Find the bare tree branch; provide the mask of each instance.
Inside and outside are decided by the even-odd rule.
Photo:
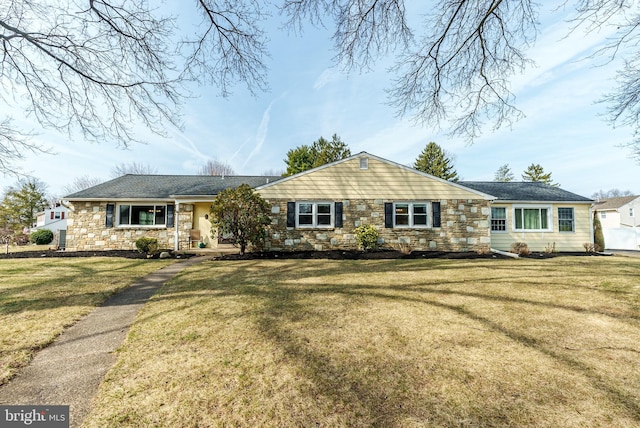
[[[215,160],[210,159],[203,165],[199,168],[196,174],[199,175],[224,176],[235,175],[235,172],[231,165],[226,162]]]
[[[263,6],[258,0],[198,0],[199,10],[202,16],[199,35],[195,40],[187,40],[182,43],[182,51],[186,56],[186,65],[183,77],[199,81],[205,81],[218,87],[222,96],[230,96],[230,86],[238,81],[243,82],[253,94],[267,89],[266,73],[267,69],[263,59],[267,56],[266,37],[259,24],[267,17]]]
[[[426,26],[432,30],[422,41],[418,51],[403,55],[395,69],[399,74],[390,92],[391,102],[401,116],[411,114],[415,120],[436,126],[445,121],[451,121],[451,134],[464,137],[470,142],[478,136],[484,120],[493,119],[495,129],[522,117],[522,113],[514,105],[514,96],[509,87],[509,79],[517,72],[521,72],[530,62],[522,52],[535,41],[537,16],[529,0],[498,0],[479,2],[464,0],[445,0],[437,8],[441,13],[431,15]]]

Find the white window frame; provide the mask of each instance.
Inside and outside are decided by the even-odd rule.
[[[509,222],[508,215],[508,207],[504,206],[499,206],[495,207],[491,207],[491,215],[492,213],[490,220],[490,232],[493,233],[507,233],[508,231],[508,226]],[[493,210],[495,209],[500,209],[504,211],[504,219],[495,219],[504,221],[504,229],[502,230],[493,229]]]
[[[167,228],[167,203],[132,202],[122,202],[115,205],[115,226],[122,228]],[[154,214],[153,217],[153,224],[131,224],[131,208],[136,206],[153,207]],[[121,207],[129,205],[129,223],[123,224],[121,222]],[[160,207],[164,207],[164,223],[160,224],[155,224],[156,216],[155,211]]]
[[[432,221],[431,202],[425,201],[399,201],[393,203],[393,228],[431,228]],[[408,205],[408,224],[398,224],[396,218],[398,205]],[[425,213],[420,215],[426,215],[426,224],[415,224],[415,212],[414,207],[417,205],[425,205]]]
[[[558,207],[557,211],[558,223],[558,232],[561,233],[575,233],[576,229],[575,209],[572,207]],[[570,210],[571,210],[572,214],[572,216],[570,220],[571,222],[571,230],[569,231],[565,231],[561,230],[560,223],[563,221],[567,221],[570,219],[564,219],[560,217],[560,210],[565,210],[563,209]]]
[[[296,228],[323,229],[330,229],[334,228],[335,220],[335,203],[331,201],[300,201],[296,203],[296,207],[295,218]],[[328,224],[318,224],[318,215],[327,215],[327,213],[318,213],[318,205],[328,205],[330,210],[329,209],[330,223]],[[312,215],[312,224],[300,224],[300,214]],[[299,208],[303,205],[311,205],[312,209],[311,213],[301,213]]]
[[[549,205],[514,205],[512,211],[512,230],[515,232],[553,232],[553,206]],[[539,210],[546,209],[547,228],[530,229],[523,228],[517,229],[517,215],[516,213],[518,209],[525,210]],[[523,223],[524,225],[524,218]]]

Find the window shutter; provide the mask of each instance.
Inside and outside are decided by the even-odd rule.
[[[167,205],[167,227],[170,228],[174,227],[174,220],[175,214],[174,216],[175,210],[175,205]]]
[[[54,213],[52,210],[50,214],[50,219],[53,220],[54,218]]]
[[[106,228],[110,228],[114,226],[114,211],[115,205],[113,204],[107,204],[106,207]]]
[[[385,220],[385,228],[392,228],[393,226],[393,203],[388,202],[384,204]]]
[[[432,202],[432,212],[433,224],[432,224],[434,228],[438,228],[441,227],[441,206],[440,202]]]
[[[342,228],[343,226],[343,203],[341,202],[335,202],[335,227],[338,228]]]
[[[296,216],[295,209],[295,202],[287,202],[287,227],[291,228],[295,227],[295,214]]]
[[[65,217],[65,213],[63,212],[61,212],[61,219],[64,219]]]

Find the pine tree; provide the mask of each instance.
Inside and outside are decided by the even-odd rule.
[[[414,168],[425,173],[450,181],[458,181],[459,178],[453,164],[453,159],[445,153],[445,152],[439,145],[434,142],[429,142],[414,163]]]
[[[329,163],[349,157],[351,154],[349,147],[340,138],[337,134],[333,134],[331,142],[321,137],[310,145],[303,145],[295,148],[288,151],[285,161],[287,165],[287,169],[284,175],[288,176]]]
[[[509,182],[514,181],[515,177],[508,164],[504,164],[496,171],[494,181],[501,182]]]
[[[542,182],[558,188],[559,184],[558,183],[554,183],[551,177],[551,173],[546,173],[541,165],[532,163],[522,175],[523,181],[536,182]]]

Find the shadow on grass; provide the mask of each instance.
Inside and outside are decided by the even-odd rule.
[[[450,290],[445,287],[465,285],[467,279],[429,281],[429,271],[476,269],[488,269],[489,278],[468,278],[476,284],[490,284],[497,281],[512,280],[514,284],[533,284],[546,281],[556,281],[558,276],[546,271],[533,279],[525,274],[514,277],[514,265],[478,265],[473,262],[453,263],[449,261],[416,262],[378,261],[372,263],[353,261],[332,262],[316,266],[302,262],[282,262],[277,265],[277,275],[265,271],[263,262],[257,261],[236,262],[229,276],[210,281],[190,280],[190,272],[185,272],[175,279],[177,285],[154,297],[158,300],[185,299],[191,297],[207,297],[248,296],[261,302],[254,311],[243,315],[252,319],[264,339],[272,343],[296,363],[318,393],[341,408],[348,407],[353,413],[365,417],[371,425],[382,426],[394,425],[405,418],[419,418],[424,416],[419,409],[411,408],[411,397],[403,380],[419,376],[399,360],[385,361],[379,364],[370,362],[378,377],[394,378],[393,387],[384,389],[378,387],[375,376],[364,376],[358,369],[312,347],[293,331],[292,323],[306,320],[312,322],[317,315],[315,309],[301,302],[310,295],[325,296],[341,296],[353,299],[375,299],[384,301],[424,305],[447,311],[471,321],[485,330],[496,333],[536,353],[543,354],[567,369],[571,373],[584,377],[594,388],[603,393],[616,405],[625,410],[630,419],[640,422],[640,401],[638,395],[626,391],[588,364],[548,345],[538,339],[473,311],[463,304],[447,303],[436,300],[442,296],[472,298],[490,302],[504,302],[551,309],[558,309],[583,314],[596,314],[626,321],[637,328],[638,313],[630,312],[622,315],[618,312],[523,298],[492,294],[470,290]],[[415,285],[373,285],[360,282],[343,284],[322,283],[322,278],[342,274],[396,273],[401,282],[401,268],[424,272],[425,282]],[[496,408],[486,412],[494,419],[483,423],[502,424],[511,416]]]

